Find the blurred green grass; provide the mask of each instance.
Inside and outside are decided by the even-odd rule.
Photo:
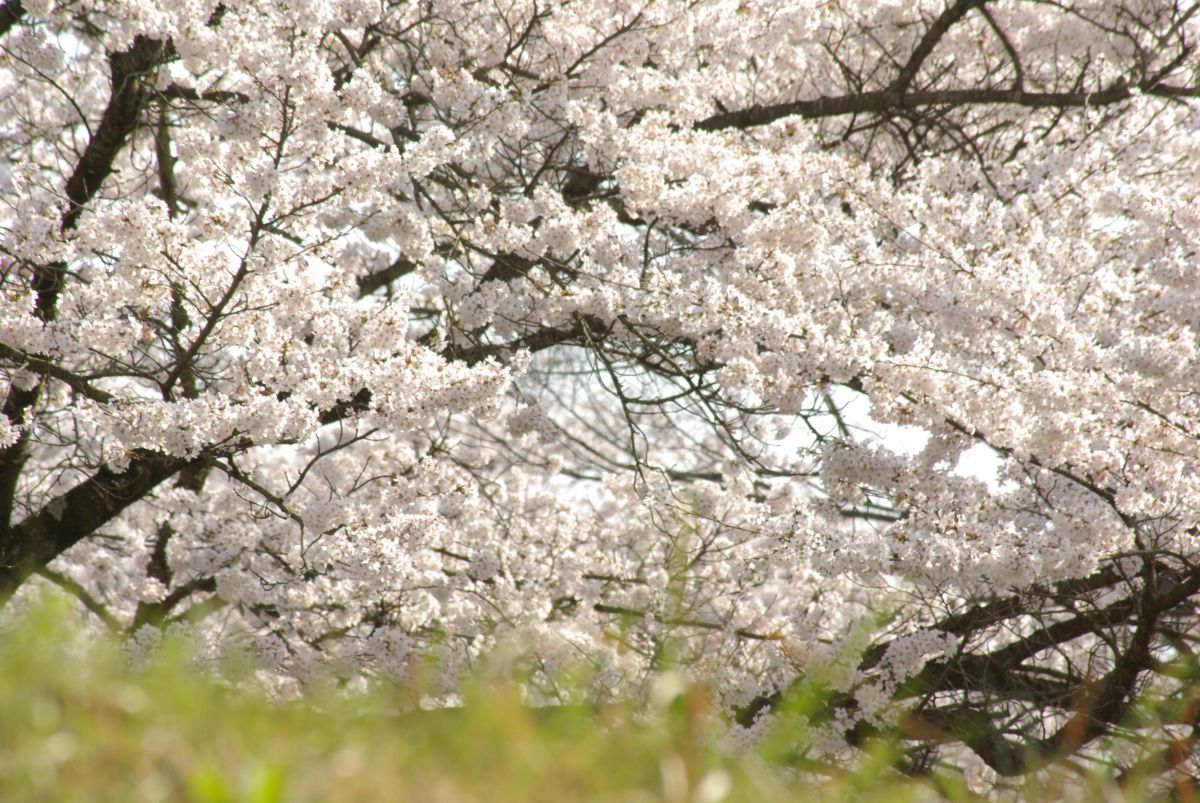
[[[67,624],[62,605],[37,607],[0,631],[0,801],[193,801],[197,803],[275,803],[283,801],[369,801],[417,803],[580,801],[707,803],[746,801],[874,801],[975,800],[961,780],[952,776],[914,781],[897,776],[886,746],[868,754],[856,769],[819,781],[789,769],[776,750],[735,757],[714,749],[705,697],[700,690],[685,690],[665,706],[638,711],[626,706],[533,708],[524,704],[518,687],[480,677],[465,688],[462,708],[399,713],[395,688],[353,695],[324,690],[297,702],[275,702],[256,689],[245,666],[224,671],[244,681],[236,684],[196,670],[184,644],[166,645],[148,665],[135,671],[117,646],[85,636]],[[1120,799],[1117,791],[1083,783],[1075,790],[1079,798]],[[1035,796],[1062,800],[1062,789]]]

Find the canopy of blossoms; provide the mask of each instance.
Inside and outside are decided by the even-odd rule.
[[[446,687],[495,649],[516,649],[541,700],[564,699],[554,680],[563,666],[589,665],[596,698],[637,693],[656,670],[676,665],[704,680],[745,725],[763,722],[791,686],[817,677],[835,693],[831,717],[812,738],[832,755],[879,725],[916,721],[1002,774],[1024,772],[1038,756],[1088,750],[1147,688],[1184,695],[1172,666],[1193,653],[1200,576],[1200,10],[1170,0],[601,0],[313,0],[7,0],[0,16],[0,595],[21,599],[47,583],[63,587],[102,623],[148,644],[177,627],[213,645],[248,644],[283,677],[302,682],[316,670],[400,681],[436,659]]]

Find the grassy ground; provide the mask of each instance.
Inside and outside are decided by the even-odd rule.
[[[665,708],[634,716],[627,708],[530,710],[511,687],[480,682],[467,696],[467,705],[458,710],[396,714],[385,693],[351,700],[322,695],[304,704],[281,704],[200,676],[177,650],[140,672],[131,672],[117,650],[85,643],[48,608],[0,635],[0,801],[194,801],[198,803],[301,801],[411,801],[415,803],[578,801],[676,802],[857,800],[894,802],[972,798],[958,780],[918,783],[898,779],[883,756],[867,759],[853,772],[822,781],[794,780],[765,754],[732,758],[710,750],[700,696],[685,692]],[[1082,797],[1114,799],[1112,791],[1085,784],[1075,791]],[[1060,791],[1037,796],[1061,798]]]

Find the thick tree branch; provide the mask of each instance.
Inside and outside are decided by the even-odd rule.
[[[113,167],[116,157],[138,124],[148,93],[148,72],[165,57],[167,46],[159,41],[139,36],[130,50],[109,55],[112,95],[100,123],[65,187],[68,205],[61,222],[63,232],[74,228],[84,207],[96,194]],[[25,459],[28,432],[0,453],[0,534],[5,535],[12,516],[15,488]],[[35,266],[30,287],[37,294],[35,313],[43,322],[55,319],[57,302],[68,267],[61,262]],[[11,388],[1,412],[11,421],[22,423],[40,398],[42,384],[27,389]],[[0,583],[0,596],[4,592]]]
[[[1157,595],[1140,594],[1118,600],[1106,607],[1053,622],[987,654],[963,654],[930,664],[899,687],[894,697],[899,700],[950,693],[958,695],[980,693],[1062,708],[1072,703],[1067,680],[1047,680],[1023,669],[1026,660],[1088,634],[1132,624],[1173,609],[1200,590],[1200,567]],[[1027,772],[1030,762],[1060,753],[1065,743],[1063,734],[1040,742],[1028,751],[1006,740],[982,709],[959,701],[944,706],[920,707],[905,720],[910,727],[923,732],[909,734],[910,738],[934,742],[962,741],[1002,776]],[[1137,627],[1143,637],[1124,652],[1121,671],[1113,670],[1102,685],[1108,693],[1088,710],[1091,720],[1078,722],[1072,735],[1087,737],[1071,747],[1076,750],[1100,734],[1123,710],[1131,684],[1144,669],[1149,656],[1147,649],[1137,649],[1137,644],[1148,643],[1150,629]],[[1010,620],[1037,614],[1029,598],[1015,595],[992,601],[943,618],[933,628],[965,637]],[[1107,566],[1089,577],[1064,581],[1040,592],[1043,597],[1079,599],[1079,595],[1105,589],[1125,579],[1116,569]],[[760,712],[777,706],[785,697],[780,693],[756,699],[742,710],[738,720],[748,725]],[[879,664],[891,642],[884,642],[865,652],[858,669],[868,672]],[[855,707],[852,698],[830,702],[834,707]]]
[[[763,106],[758,105],[742,110],[717,114],[695,124],[698,130],[713,131],[735,128],[742,129],[765,125],[793,116],[814,119],[846,115],[874,113],[880,114],[929,106],[1015,105],[1030,108],[1062,109],[1105,106],[1125,101],[1139,94],[1167,98],[1200,97],[1200,87],[1181,87],[1158,83],[1146,86],[1133,86],[1122,81],[1097,92],[1030,92],[1017,89],[964,89],[920,91],[904,93],[891,89]]]
[[[139,604],[132,622],[127,629],[128,633],[132,634],[145,625],[157,625],[162,623],[181,602],[196,593],[212,593],[216,591],[216,580],[211,577],[203,577],[185,583],[174,589],[162,600],[158,602]]]
[[[149,451],[138,451],[124,472],[118,474],[105,465],[88,479],[57,497],[16,525],[11,527],[0,547],[0,604],[7,600],[28,577],[121,513],[125,508],[141,499],[159,484],[192,462],[186,459],[165,457]]]
[[[925,741],[944,742],[961,741],[999,775],[1009,777],[1020,774],[1026,766],[1027,754],[1022,747],[1006,739],[998,729],[986,710],[965,706],[953,711],[930,711],[905,718],[902,729],[908,737]]]
[[[26,14],[21,0],[9,0],[0,6],[0,36],[2,36]]]
[[[585,318],[578,319],[575,326],[562,329],[545,328],[537,330],[507,343],[493,345],[489,344],[460,349],[448,350],[447,358],[461,360],[472,366],[489,357],[504,353],[525,350],[536,352],[555,346],[579,341],[587,331],[601,336],[607,331],[607,327],[599,319]]]
[[[139,35],[129,50],[111,54],[109,58],[112,95],[102,116],[100,124],[66,185],[66,194],[69,205],[62,222],[62,230],[69,230],[75,226],[84,206],[94,197],[111,171],[116,157],[137,126],[152,85],[147,79],[153,68],[162,61],[167,52],[168,44]]]
[[[401,256],[396,259],[387,267],[374,273],[359,277],[357,281],[360,298],[365,297],[396,280],[410,274],[418,268],[417,264]]]
[[[902,94],[907,91],[921,67],[949,30],[971,10],[982,6],[986,0],[956,0],[932,24],[913,51],[890,88],[893,92]]]
[[[199,92],[193,88],[173,84],[158,93],[158,97],[168,100],[185,100],[195,102],[223,103],[234,102],[248,102],[250,97],[243,93],[234,91],[210,90]]]
[[[131,49],[109,55],[111,96],[100,123],[65,186],[68,205],[61,222],[61,229],[65,232],[74,228],[86,204],[92,200],[112,170],[116,158],[130,136],[137,127],[149,93],[149,73],[165,56],[168,47],[163,42],[138,35]],[[34,273],[32,284],[37,296],[36,314],[43,320],[52,320],[67,267],[59,262],[37,267]]]
[[[37,356],[28,354],[0,342],[0,360],[6,360],[35,373],[61,381],[83,396],[104,404],[112,399],[111,394],[92,386],[85,378],[63,368],[53,362]]]
[[[88,610],[98,617],[111,632],[119,632],[120,624],[101,602],[94,597],[89,591],[76,581],[62,574],[44,567],[37,571],[38,575],[73,596]]]

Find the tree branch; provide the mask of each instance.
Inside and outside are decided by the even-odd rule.
[[[757,105],[742,110],[718,114],[696,123],[695,128],[706,131],[749,128],[769,124],[791,116],[815,119],[854,114],[883,113],[929,106],[1015,105],[1030,108],[1077,108],[1106,106],[1127,100],[1138,94],[1167,98],[1200,97],[1200,87],[1180,87],[1159,83],[1134,87],[1122,81],[1097,92],[1029,92],[1018,89],[958,89],[902,93],[891,89],[763,106]]]
[[[969,11],[984,4],[985,0],[956,0],[934,21],[911,54],[908,61],[901,69],[896,79],[889,88],[893,92],[899,94],[906,92],[925,61],[952,26],[962,19]]]
[[[100,123],[65,187],[68,204],[59,228],[64,232],[74,228],[85,205],[93,198],[112,169],[116,157],[137,125],[148,94],[146,88],[151,83],[142,79],[165,55],[168,46],[159,41],[138,35],[131,49],[109,56],[112,93]],[[15,488],[24,462],[28,436],[24,432],[17,442],[0,451],[0,534],[5,535],[12,516]],[[35,315],[42,321],[53,321],[67,268],[62,262],[35,266],[30,287],[36,294]],[[22,422],[41,397],[40,383],[31,389],[11,388],[1,412],[13,422]],[[2,7],[11,14],[14,7],[10,3]],[[6,594],[0,581],[0,599]]]
[[[47,580],[73,596],[88,610],[98,617],[109,630],[115,633],[120,631],[120,624],[112,614],[92,595],[84,587],[74,580],[62,574],[44,567],[35,572],[41,577]]]
[[[85,397],[101,403],[106,403],[112,400],[111,394],[91,386],[85,378],[65,369],[46,359],[25,353],[0,342],[0,359],[7,360],[43,376],[57,379]]]
[[[402,256],[391,263],[388,267],[373,273],[358,278],[357,282],[360,299],[365,297],[396,280],[410,274],[418,268],[417,264]]]
[[[0,548],[0,606],[4,603],[28,577],[51,562],[56,557],[103,526],[130,505],[140,500],[156,486],[192,462],[182,458],[167,457],[139,449],[124,472],[117,473],[107,466],[101,467],[93,476],[57,497],[16,525],[10,527]]]
[[[26,14],[21,0],[9,0],[0,6],[0,36],[2,36]]]

